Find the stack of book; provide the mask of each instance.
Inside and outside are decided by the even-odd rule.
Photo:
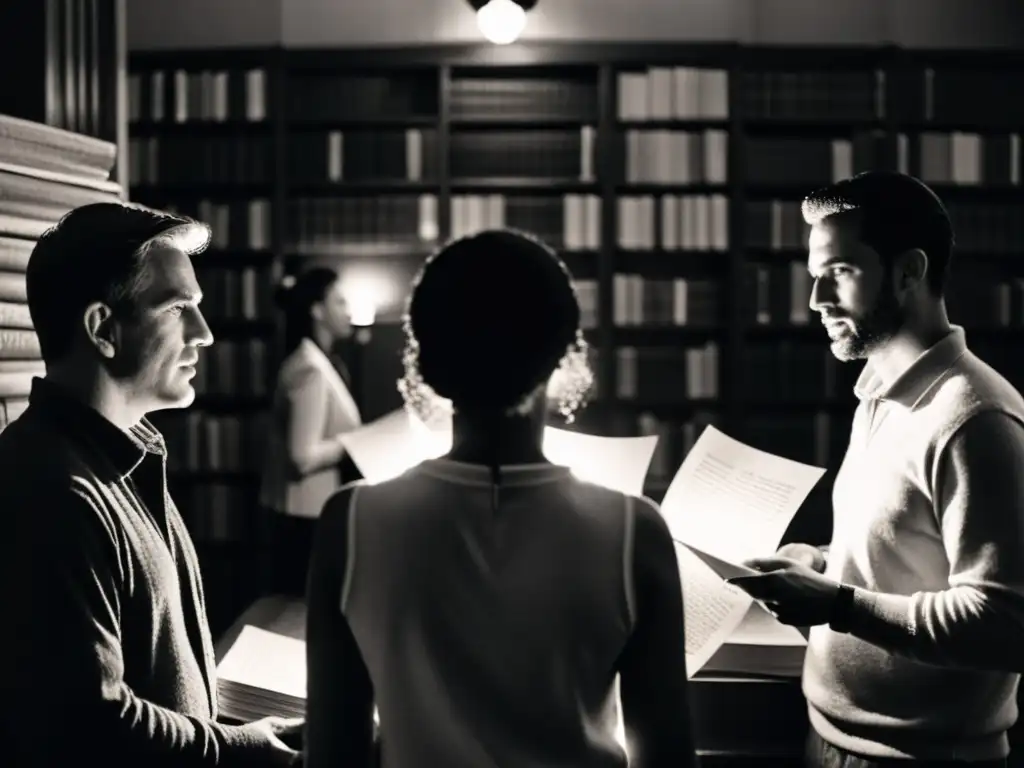
[[[28,309],[25,274],[30,254],[36,239],[71,209],[94,202],[121,201],[123,189],[109,178],[117,152],[114,144],[94,138],[0,114],[0,430],[18,417],[26,408],[32,377],[44,374],[39,346]]]

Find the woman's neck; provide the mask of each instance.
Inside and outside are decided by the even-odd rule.
[[[489,466],[496,464],[511,465],[549,463],[542,451],[544,419],[535,414],[527,416],[512,416],[488,414],[470,415],[455,413],[453,417],[453,447],[446,457],[454,461]]]

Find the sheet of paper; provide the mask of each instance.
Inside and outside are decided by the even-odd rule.
[[[752,448],[708,426],[687,456],[666,493],[661,508],[674,539],[728,563],[739,563],[749,558],[769,556],[775,552],[793,517],[808,494],[824,473],[824,469],[804,464]]]
[[[798,629],[779,623],[759,602],[753,602],[741,622],[727,641],[733,644],[771,646],[787,646],[802,647],[807,645],[807,641]]]
[[[740,590],[725,583],[720,576],[688,548],[677,541],[675,545],[684,599],[685,645],[688,677],[692,677],[704,666],[733,633],[742,621],[753,601],[751,597]]]
[[[740,564],[735,564],[724,561],[699,549],[684,544],[689,550],[699,558],[713,570],[723,579],[728,579],[740,576],[746,576],[759,575],[759,571]]]
[[[447,449],[442,440],[433,439],[425,427],[419,429],[405,409],[399,409],[343,435],[341,439],[351,458],[367,481],[371,483],[378,483],[396,477],[424,460],[442,455]]]
[[[607,438],[547,427],[544,435],[543,450],[547,458],[555,463],[570,467],[574,475],[582,479],[630,494],[642,495],[645,480],[658,440],[657,436],[626,438]],[[429,428],[404,410],[400,409],[345,435],[342,439],[354,462],[368,481],[374,483],[395,477],[423,461],[443,455],[450,449],[452,438],[450,424],[437,428]]]
[[[306,698],[306,663],[305,642],[262,629],[251,625],[245,625],[238,638],[219,664],[217,670],[217,678],[302,699]]]

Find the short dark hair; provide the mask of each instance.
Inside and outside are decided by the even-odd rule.
[[[934,295],[943,295],[948,274],[951,268],[954,234],[949,215],[942,201],[931,188],[914,176],[890,171],[869,171],[814,191],[804,199],[801,207],[804,220],[812,226],[827,218],[858,211],[861,241],[874,249],[888,265],[899,254],[912,249],[921,249],[928,257],[927,285]]]
[[[210,227],[187,217],[157,212],[140,206],[118,203],[94,203],[74,209],[40,236],[31,253],[26,271],[27,302],[44,361],[55,362],[70,353],[84,311],[91,302],[101,301],[116,311],[132,310],[135,297],[145,284],[146,256],[154,245],[168,243],[191,255],[200,252],[210,243]]]
[[[311,337],[313,332],[313,321],[311,312],[314,305],[323,301],[328,291],[339,279],[338,272],[327,267],[314,267],[303,272],[296,278],[283,282],[278,288],[275,295],[275,302],[285,315],[285,352],[292,352],[304,338]]]
[[[580,310],[569,272],[553,250],[533,236],[512,230],[489,230],[454,241],[429,258],[414,283],[406,320],[417,345],[418,369],[423,381],[440,396],[450,400],[457,409],[489,411],[514,407],[551,376],[579,334]]]

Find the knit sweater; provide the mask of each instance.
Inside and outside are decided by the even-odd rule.
[[[270,765],[266,739],[250,727],[218,724],[214,659],[197,556],[182,519],[166,490],[164,440],[146,419],[126,433],[49,382],[36,379],[27,411],[0,435],[0,508],[4,516],[7,550],[0,562],[0,613],[4,618],[4,653],[0,655],[4,755],[0,764],[30,768],[55,768],[90,763],[117,768],[249,768]]]
[[[962,328],[955,328],[896,379],[885,383],[868,362],[855,388],[861,401],[855,416],[849,447],[833,489],[834,529],[825,576],[855,587],[851,632],[841,635],[822,625],[811,630],[803,683],[812,725],[824,739],[843,749],[871,756],[951,760],[984,760],[1008,754],[1006,732],[1017,719],[1016,692],[1024,654],[1024,401],[1007,381],[967,349]]]

